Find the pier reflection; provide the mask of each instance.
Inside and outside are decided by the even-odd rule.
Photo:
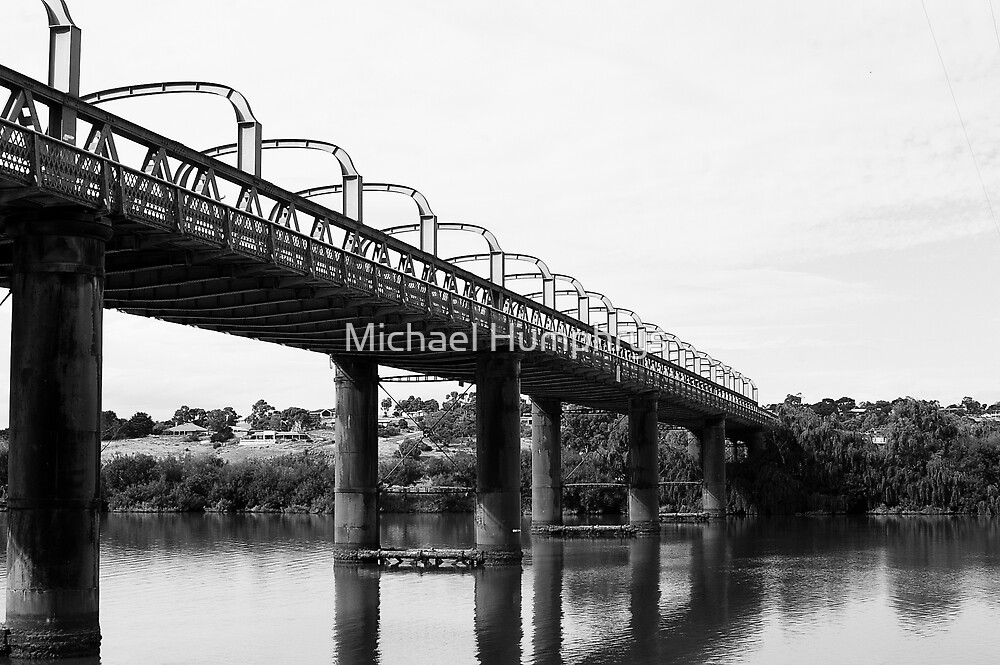
[[[334,621],[335,664],[340,665],[369,665],[379,662],[380,571],[375,567],[339,564],[334,567],[335,608]]]
[[[540,537],[532,543],[532,624],[533,632],[532,639],[533,663],[540,665],[562,665],[562,626],[564,617],[562,603],[565,550],[564,540]]]
[[[658,662],[660,647],[659,631],[660,617],[659,603],[660,597],[660,540],[658,536],[640,536],[628,543],[630,574],[629,595],[630,620],[629,624],[630,638],[629,644],[631,652],[630,662]]]
[[[478,662],[483,665],[519,663],[521,659],[521,583],[522,571],[519,565],[480,568],[474,571],[475,583],[475,631]]]

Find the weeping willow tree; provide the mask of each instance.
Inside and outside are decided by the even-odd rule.
[[[778,421],[767,433],[768,448],[764,456],[731,464],[731,510],[766,514],[808,511],[836,512],[913,511],[1000,514],[1000,423],[978,422],[941,408],[937,403],[903,397],[857,416],[793,403],[778,406]],[[872,428],[878,426],[879,444],[873,443]]]

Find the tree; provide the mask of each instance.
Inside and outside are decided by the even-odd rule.
[[[191,410],[189,406],[183,405],[176,410],[172,419],[174,425],[181,425],[192,421]]]
[[[109,410],[101,413],[101,438],[104,440],[109,440],[122,438],[122,431],[128,422],[117,417],[116,412]]]
[[[276,410],[264,400],[260,398],[252,407],[251,413],[248,418],[249,424],[252,429],[265,429],[270,422],[271,414]]]
[[[149,415],[143,412],[137,412],[128,420],[124,428],[127,438],[139,438],[147,436],[152,433],[156,424]]]
[[[985,406],[971,397],[967,396],[962,399],[961,404],[969,415],[978,415],[982,413]]]
[[[203,408],[193,408],[189,410],[189,415],[190,419],[188,422],[204,427],[205,426],[206,412]]]
[[[240,416],[230,405],[221,409],[215,409],[208,411],[205,415],[205,419],[204,426],[210,430],[217,433],[222,431],[226,428],[230,428],[238,423]]]
[[[824,398],[824,399],[810,407],[818,415],[825,417],[837,412],[838,410],[837,403],[831,398]]]
[[[381,402],[381,406],[383,410],[383,415],[388,417],[390,411],[393,405],[392,399],[389,397],[385,397]]]
[[[281,428],[291,430],[304,431],[315,428],[316,424],[316,419],[304,408],[292,406],[287,408],[280,412]]]

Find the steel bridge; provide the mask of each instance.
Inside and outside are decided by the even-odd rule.
[[[707,415],[725,415],[732,429],[761,427],[770,417],[756,402],[757,388],[747,377],[670,335],[645,326],[643,347],[625,341],[623,333],[604,335],[576,317],[518,293],[362,223],[1,66],[0,83],[8,97],[0,124],[0,209],[6,214],[74,205],[102,216],[113,231],[105,256],[105,306],[129,313],[334,355],[348,353],[348,331],[355,330],[359,340],[367,323],[375,323],[384,336],[412,331],[427,338],[431,331],[462,332],[487,344],[492,332],[516,338],[512,348],[522,354],[520,383],[524,394],[626,413],[630,396],[654,390],[659,396],[659,420],[674,424],[698,426]],[[474,352],[375,348],[362,353],[384,365],[455,380],[475,381]],[[81,148],[47,135],[42,121],[55,110],[71,110],[88,135]],[[0,238],[0,284],[10,287],[14,240],[5,235]],[[130,165],[122,162],[125,143],[137,160]]]
[[[0,283],[12,292],[11,399],[7,627],[12,653],[34,657],[92,652],[98,642],[96,561],[103,308],[328,354],[337,362],[337,470],[334,544],[343,560],[378,545],[377,418],[378,365],[477,384],[477,545],[494,564],[519,560],[519,395],[533,400],[532,517],[538,526],[561,523],[560,412],[564,403],[629,414],[629,522],[646,530],[658,527],[657,422],[686,427],[701,437],[705,510],[725,512],[725,438],[744,440],[757,450],[770,414],[759,406],[753,381],[611,300],[530,254],[505,252],[493,232],[474,224],[440,222],[422,193],[403,185],[364,182],[344,148],[314,139],[266,139],[245,97],[226,85],[171,81],[79,94],[79,32],[62,0],[43,0],[50,17],[50,69],[48,85],[0,65],[0,96],[7,95],[0,117]],[[102,109],[97,105],[127,97],[178,92],[212,94],[228,100],[237,114],[238,143],[199,152]],[[285,148],[322,150],[337,159],[341,181],[295,193],[260,177],[262,151]],[[378,230],[363,223],[363,196],[381,192],[407,195],[417,204],[417,220]],[[438,255],[438,236],[446,231],[481,235],[489,251],[449,258]],[[323,193],[342,196],[340,212],[312,200]],[[524,296],[509,284],[533,279],[541,290]],[[462,266],[478,260],[489,265],[488,279]],[[399,239],[405,233],[418,233],[419,247]],[[528,266],[529,273],[508,272],[508,263]],[[217,158],[236,153],[235,168]]]

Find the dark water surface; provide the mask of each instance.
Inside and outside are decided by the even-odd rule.
[[[420,572],[334,567],[331,556],[332,518],[327,516],[231,515],[108,515],[102,525],[102,663],[109,665],[145,663],[391,663],[907,663],[1000,663],[1000,522],[991,519],[934,517],[736,519],[704,525],[666,525],[660,538],[559,540],[525,535],[526,560],[523,568]],[[472,516],[385,515],[382,540],[388,546],[472,546]]]

